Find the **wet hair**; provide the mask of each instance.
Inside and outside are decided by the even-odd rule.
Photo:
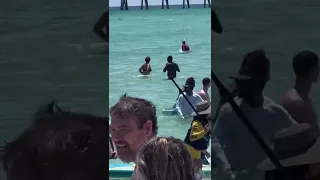
[[[202,82],[202,83],[204,86],[210,84],[211,82],[210,78],[207,77],[203,79]]]
[[[304,77],[308,76],[313,69],[318,65],[318,56],[314,52],[308,51],[301,51],[293,58],[293,62],[292,65],[295,73],[297,77]]]
[[[152,124],[152,130],[154,135],[156,135],[158,131],[158,123],[156,113],[156,108],[154,104],[152,102],[145,99],[134,97],[129,96],[126,94],[122,96],[119,100],[114,106],[110,108],[110,115],[113,116],[118,116],[122,118],[135,117],[136,119],[137,125],[139,129],[141,129],[146,121],[151,120]]]
[[[168,56],[167,58],[167,62],[170,63],[174,62],[173,61],[173,57],[172,56]]]
[[[76,113],[60,110],[58,111],[53,109],[54,106],[51,102],[47,107],[40,110],[36,113],[30,126],[25,130],[16,138],[12,141],[5,144],[1,152],[1,159],[4,171],[6,172],[8,180],[74,180],[108,179],[108,162],[107,157],[110,156],[106,153],[109,148],[108,118],[100,117],[87,114]]]
[[[195,180],[195,173],[192,159],[184,143],[179,139],[172,137],[158,137],[148,142],[142,147],[138,153],[137,158],[137,162],[136,169],[138,178],[149,180]]]
[[[148,55],[146,58],[145,56],[145,62],[148,63],[152,60],[151,59]]]
[[[185,44],[187,42],[183,41],[182,40],[182,44]]]

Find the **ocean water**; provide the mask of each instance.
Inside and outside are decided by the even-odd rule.
[[[266,52],[271,62],[271,79],[266,88],[265,94],[277,101],[287,90],[293,86],[295,78],[292,68],[292,59],[301,49],[307,49],[319,53],[320,27],[316,20],[320,18],[320,2],[316,0],[305,1],[293,0],[278,1],[272,0],[244,0],[240,1],[234,0],[215,0],[214,7],[224,27],[224,33],[220,35],[213,34],[212,50],[213,56],[213,61],[212,68],[217,74],[223,83],[229,82],[228,77],[236,72],[239,68],[245,53],[262,47]],[[319,83],[315,84],[310,96],[315,106],[316,111],[320,114],[320,97],[318,93],[320,89]],[[251,154],[242,154],[249,158]],[[213,99],[218,98],[214,96]]]
[[[193,8],[187,9],[175,8],[162,10],[158,8],[147,11],[131,9],[128,11],[110,10],[110,17],[109,69],[109,106],[114,105],[118,100],[120,96],[126,93],[131,96],[145,98],[153,102],[157,108],[157,112],[159,128],[159,135],[179,137],[183,139],[191,122],[190,120],[182,120],[174,116],[166,116],[162,115],[162,109],[172,107],[178,95],[178,91],[172,81],[165,80],[166,76],[162,71],[167,61],[167,56],[172,55],[174,60],[179,66],[181,71],[175,80],[179,85],[183,85],[188,77],[193,76],[196,81],[195,91],[198,92],[202,87],[202,79],[206,77],[210,77],[211,59],[210,8],[201,8]],[[146,56],[150,56],[152,71],[150,78],[143,78],[139,76],[138,70],[143,63]],[[191,52],[187,54],[180,54],[179,51],[183,39],[190,45]],[[110,163],[120,163],[120,160],[111,160]],[[118,20],[122,17],[122,21]]]
[[[0,144],[3,145],[4,140],[10,141],[20,133],[29,123],[32,115],[40,105],[47,103],[54,98],[58,100],[63,108],[81,112],[86,112],[104,116],[108,116],[108,74],[107,47],[92,31],[92,26],[108,7],[108,2],[104,0],[98,0],[93,3],[89,1],[74,1],[72,0],[67,2],[60,0],[45,2],[30,0],[28,1],[4,1],[0,3],[0,75],[1,81],[0,96]],[[4,174],[0,170],[0,179],[4,179]]]

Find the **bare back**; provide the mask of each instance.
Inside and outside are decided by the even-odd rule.
[[[202,90],[200,91],[199,91],[198,95],[204,100],[208,101],[209,103],[211,99],[210,98],[209,94],[203,90]]]
[[[140,68],[139,71],[139,72],[144,75],[149,75],[152,70],[151,69],[151,65],[148,63],[143,64]]]
[[[292,117],[294,119],[299,123],[306,123],[310,124],[313,129],[319,134],[320,134],[320,132],[317,120],[317,115],[310,98],[304,98],[300,96],[298,92],[294,89],[291,89],[287,92],[286,92],[283,98],[280,103],[288,112]]]

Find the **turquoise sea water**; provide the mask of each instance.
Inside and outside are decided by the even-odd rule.
[[[109,55],[109,106],[114,105],[122,94],[128,93],[128,95],[145,98],[153,102],[157,107],[159,127],[159,135],[172,136],[180,138],[184,138],[191,120],[181,120],[177,117],[163,116],[161,112],[163,108],[169,108],[174,104],[178,94],[178,91],[172,81],[165,80],[166,76],[162,71],[167,61],[166,59],[168,55],[172,55],[175,61],[179,66],[181,71],[177,76],[176,81],[179,85],[183,85],[186,79],[191,76],[195,77],[196,83],[195,91],[198,92],[202,87],[202,79],[205,77],[210,77],[211,59],[210,16],[210,9],[199,8],[183,9],[182,8],[165,10],[155,9],[147,11],[135,10],[124,11],[110,10],[110,32]],[[144,62],[145,56],[150,56],[151,60],[152,72],[151,77],[146,79],[139,77],[138,69]],[[182,40],[186,40],[192,51],[188,54],[180,54],[178,50],[180,49]],[[113,160],[109,163],[119,162],[119,160]],[[118,20],[122,17],[122,21]]]

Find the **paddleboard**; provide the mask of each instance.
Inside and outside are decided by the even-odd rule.
[[[109,164],[109,177],[112,178],[118,178],[131,177],[134,171],[134,165],[132,164]],[[211,166],[209,165],[203,165],[202,173],[204,178],[211,178]]]
[[[180,48],[179,53],[185,54],[190,52],[192,50],[186,51],[182,51],[182,48],[181,50]]]
[[[145,75],[141,74],[137,76],[140,78],[150,78],[151,75],[149,74],[150,75]]]
[[[171,116],[178,115],[178,113],[176,109],[177,108],[166,108],[168,109],[163,109],[162,112],[163,115],[170,115]]]

